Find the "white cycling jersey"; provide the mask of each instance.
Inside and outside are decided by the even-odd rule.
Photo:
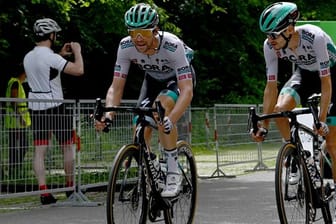
[[[320,28],[314,25],[306,24],[305,25],[297,26],[295,28],[299,33],[300,38],[298,47],[293,51],[288,48],[279,50],[274,50],[271,44],[268,43],[267,39],[265,40],[264,45],[264,55],[266,63],[267,79],[269,81],[277,81],[278,67],[278,58],[291,61],[301,68],[306,70],[313,71],[318,71],[321,77],[325,75],[330,74],[330,69],[336,62],[336,47],[331,38],[331,37]]]
[[[24,60],[24,67],[27,75],[27,79],[30,89],[28,96],[29,99],[57,99],[63,100],[63,92],[61,82],[60,74],[64,69],[68,61],[58,54],[54,53],[50,48],[42,46],[37,46],[25,55]],[[62,103],[60,102],[29,102],[29,108],[33,110],[44,110],[58,106]]]
[[[117,59],[114,70],[114,77],[126,78],[128,74],[131,62],[136,64],[153,78],[157,80],[166,80],[175,76],[177,77],[177,80],[192,79],[192,76],[190,66],[190,62],[193,57],[193,50],[184,44],[184,42],[175,35],[168,32],[159,31],[160,37],[159,36],[160,46],[155,55],[148,55],[138,52],[132,41],[130,36],[123,38],[120,42],[117,55]]]

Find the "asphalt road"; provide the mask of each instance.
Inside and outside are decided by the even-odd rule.
[[[199,179],[199,187],[197,211],[194,224],[237,224],[247,223],[264,224],[279,223],[276,211],[273,180],[274,171],[257,171],[233,178],[227,178],[223,177],[219,178],[203,179]],[[0,224],[57,224],[61,223],[72,224],[106,224],[105,211],[105,207],[104,203],[93,203],[80,206],[61,205],[53,206],[41,206],[33,209],[0,214]]]
[[[242,176],[238,176],[234,178],[227,178],[223,177],[219,178],[203,179],[199,179],[199,189],[197,211],[194,224],[266,224],[279,223],[276,209],[274,189],[274,171],[257,171],[248,173]],[[106,224],[105,211],[105,207],[104,203],[92,203],[96,205],[86,206],[41,206],[33,209],[0,214],[0,224],[57,224],[61,223],[72,224]]]

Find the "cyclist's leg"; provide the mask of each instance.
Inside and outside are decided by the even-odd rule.
[[[137,101],[137,106],[140,107],[151,107],[153,104],[157,96],[161,90],[164,86],[163,83],[158,82],[147,74],[146,74],[141,87],[140,94]],[[145,130],[144,136],[145,138],[146,144],[149,148],[150,144],[152,135],[152,128],[148,127]],[[138,116],[135,116],[133,120],[134,132]],[[149,112],[148,116],[152,117],[154,116],[150,113]]]
[[[332,117],[335,122],[334,124],[332,123],[327,122],[327,123],[329,127],[329,133],[326,137],[326,144],[327,150],[330,156],[331,156],[332,164],[332,172],[334,181],[336,184],[336,144],[335,140],[336,136],[336,117]],[[328,119],[331,118],[331,117],[328,117]]]
[[[315,93],[320,92],[320,85],[315,84],[320,82],[318,73],[298,68],[297,68],[290,79],[287,82],[281,90],[278,99],[277,103],[275,107],[275,111],[282,111],[291,110],[300,105],[305,105],[307,99],[311,94]],[[290,135],[289,122],[287,118],[281,118],[275,120],[278,128],[282,136],[285,141],[290,141]],[[289,184],[296,184],[300,178],[299,173],[297,170],[297,165],[294,161],[291,165],[291,171],[289,177]]]
[[[295,86],[292,85],[292,81],[296,79],[294,75],[292,77],[285,85],[281,90],[279,94],[277,102],[274,110],[278,112],[279,111],[285,111],[294,109],[296,105],[300,104],[300,98],[297,92],[295,87],[299,87],[297,85]],[[287,118],[278,118],[280,119],[275,119],[275,121],[279,130],[284,141],[285,142],[289,142],[290,140],[290,129],[289,122]],[[300,178],[300,174],[297,167],[298,165],[294,159],[290,164],[291,169],[290,170],[289,179],[289,183],[292,184],[297,184]]]
[[[166,115],[170,113],[175,105],[178,95],[174,92],[170,90],[164,90],[159,94],[158,98],[165,109],[165,113]],[[160,141],[162,145],[165,149],[169,151],[175,149],[176,149],[177,135],[177,129],[175,125],[169,134],[165,134],[162,130],[159,131],[159,135]]]
[[[286,83],[281,90],[278,97],[277,102],[274,109],[275,112],[286,111],[294,109],[296,106],[300,104],[300,98],[299,91],[301,87],[301,74],[297,70],[292,76]],[[275,120],[278,128],[284,141],[289,141],[290,139],[290,133],[289,122],[287,118],[280,118]]]
[[[329,128],[329,133],[326,137],[326,150],[329,154],[331,161],[331,165],[329,160],[328,162],[328,157],[323,157],[322,155],[321,162],[321,175],[324,179],[324,183],[322,192],[324,197],[328,198],[327,206],[323,207],[322,210],[324,215],[324,219],[326,223],[335,223],[336,217],[336,198],[335,194],[336,172],[336,144],[335,140],[336,134],[336,110],[335,106],[336,100],[336,95],[335,91],[332,91],[331,103],[329,108],[327,117],[326,122]],[[336,81],[335,77],[336,73],[336,68],[334,65],[331,69],[332,89],[336,88]],[[330,168],[331,166],[332,179],[329,174],[330,174]]]
[[[335,142],[336,134],[336,91],[332,91],[331,105],[329,109],[329,113],[326,122],[329,128],[329,133],[326,137],[326,144],[327,150],[331,157],[332,163],[332,172],[334,181],[336,184],[336,140]],[[332,89],[336,89],[336,76],[335,78],[336,72],[336,66],[333,66],[331,69]]]
[[[326,147],[331,159],[331,168],[332,178],[334,181],[330,180],[326,175],[325,171],[330,170],[329,165],[323,158],[322,162],[324,163],[321,168],[323,169],[321,172],[324,179],[325,183],[323,187],[324,196],[328,198],[328,206],[323,208],[325,212],[322,214],[326,214],[325,222],[326,221],[330,221],[334,223],[336,219],[336,198],[335,194],[336,172],[336,145],[335,141],[336,133],[336,116],[331,116],[333,117],[328,116],[327,119],[327,124],[329,128],[329,133],[326,137]]]
[[[167,165],[167,170],[166,187],[164,191],[162,192],[162,196],[167,197],[172,197],[178,194],[181,182],[181,175],[179,171],[178,164],[177,139],[178,135],[176,126],[174,126],[169,134],[163,132],[163,128],[159,128],[159,137],[161,145],[163,146]],[[162,90],[157,97],[165,109],[165,115],[168,115],[173,109],[178,98],[179,94],[177,84],[175,80],[170,80],[167,84],[167,89]]]

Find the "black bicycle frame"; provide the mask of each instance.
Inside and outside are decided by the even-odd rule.
[[[310,155],[309,151],[304,150],[299,134],[300,129],[303,130],[308,133],[311,133],[311,129],[307,127],[304,125],[300,124],[295,121],[294,123],[290,125],[291,127],[296,129],[292,133],[296,136],[291,136],[291,140],[292,144],[296,145],[296,148],[301,157],[305,160],[304,164],[308,171],[310,179],[312,185],[315,190],[321,187],[321,184],[323,184],[323,181],[317,169],[316,163],[316,156],[320,150],[319,148],[318,141],[318,136],[316,135],[312,135],[313,139],[313,155]],[[311,156],[314,160],[313,164],[309,161]],[[317,181],[320,181],[320,184],[317,184]],[[299,139],[298,141],[293,141],[296,140]]]
[[[280,112],[262,115],[260,116],[257,115],[254,107],[250,108],[248,124],[248,127],[252,127],[253,133],[257,133],[258,129],[258,121],[274,118],[281,118],[285,117],[289,118],[290,122],[291,136],[291,143],[296,146],[298,152],[303,159],[304,159],[306,168],[308,169],[311,182],[315,190],[319,187],[313,180],[317,178],[321,181],[321,184],[323,184],[322,179],[319,172],[317,172],[317,168],[315,164],[315,156],[318,152],[319,148],[318,141],[318,135],[313,135],[313,155],[308,155],[306,151],[304,150],[300,140],[299,129],[305,130],[306,132],[311,133],[311,129],[304,125],[299,123],[297,120],[297,115],[312,114],[313,118],[314,126],[318,129],[321,125],[318,116],[318,103],[320,99],[320,95],[314,94],[308,100],[308,108],[304,108],[297,110]],[[310,166],[308,160],[309,156],[313,156],[314,160],[314,165]],[[299,141],[295,140],[299,139]],[[318,176],[314,175],[318,174]]]
[[[165,110],[162,105],[160,101],[155,101],[155,108],[147,107],[140,107],[136,108],[132,107],[103,107],[100,99],[96,99],[96,106],[94,116],[96,120],[101,120],[103,113],[113,111],[127,111],[136,113],[139,116],[137,120],[136,125],[135,133],[133,143],[138,146],[139,150],[139,157],[138,159],[139,165],[143,164],[142,158],[144,158],[145,165],[147,169],[146,173],[141,169],[138,171],[148,175],[149,180],[153,196],[157,199],[157,201],[162,207],[166,209],[171,207],[171,201],[161,196],[158,186],[158,182],[160,177],[159,173],[154,166],[153,161],[150,156],[150,152],[147,146],[145,141],[144,134],[146,127],[157,128],[152,126],[149,121],[146,120],[146,113],[150,112],[151,113],[156,112],[158,115],[159,121],[157,122],[162,123],[165,114]],[[141,173],[139,175],[141,178]]]

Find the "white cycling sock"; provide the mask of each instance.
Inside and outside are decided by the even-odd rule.
[[[178,166],[177,161],[178,157],[177,150],[176,148],[172,150],[169,150],[169,151],[165,149],[165,153],[167,161],[167,172],[170,173],[178,173]]]

